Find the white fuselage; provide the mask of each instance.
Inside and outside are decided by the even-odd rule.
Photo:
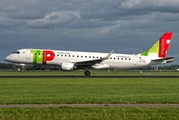
[[[32,50],[37,51],[36,49],[21,49],[11,54],[4,59],[9,62],[28,64],[42,64],[57,65],[61,66],[63,62],[64,63],[79,63],[85,61],[91,61],[102,58],[106,57],[108,54],[109,53],[105,53],[87,52],[70,51],[52,50],[46,50],[49,51],[53,51],[54,55],[52,60],[52,58],[51,54],[45,54],[47,57],[47,59],[45,58],[43,52],[31,52]],[[136,54],[117,54],[113,53],[109,58],[99,63],[97,63],[91,66],[91,68],[98,69],[129,69],[143,67],[147,66],[150,64],[151,66],[151,61],[149,57],[145,56],[140,56],[140,54],[134,55]],[[38,49],[38,51],[44,51],[42,49]],[[46,62],[42,62],[44,61],[41,59],[46,59]]]

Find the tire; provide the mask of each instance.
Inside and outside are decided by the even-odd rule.
[[[87,70],[84,72],[85,76],[90,76],[90,71]]]

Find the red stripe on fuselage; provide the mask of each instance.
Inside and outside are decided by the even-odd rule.
[[[48,60],[49,61],[52,61],[53,60],[55,55],[53,51],[45,50],[43,52],[43,64],[46,64]]]

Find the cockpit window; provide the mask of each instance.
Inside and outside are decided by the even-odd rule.
[[[20,54],[20,52],[19,51],[15,51],[15,52],[12,53],[14,54]]]

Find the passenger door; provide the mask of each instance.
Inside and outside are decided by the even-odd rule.
[[[31,53],[29,49],[27,49],[26,52],[26,58],[29,59],[31,58]]]

